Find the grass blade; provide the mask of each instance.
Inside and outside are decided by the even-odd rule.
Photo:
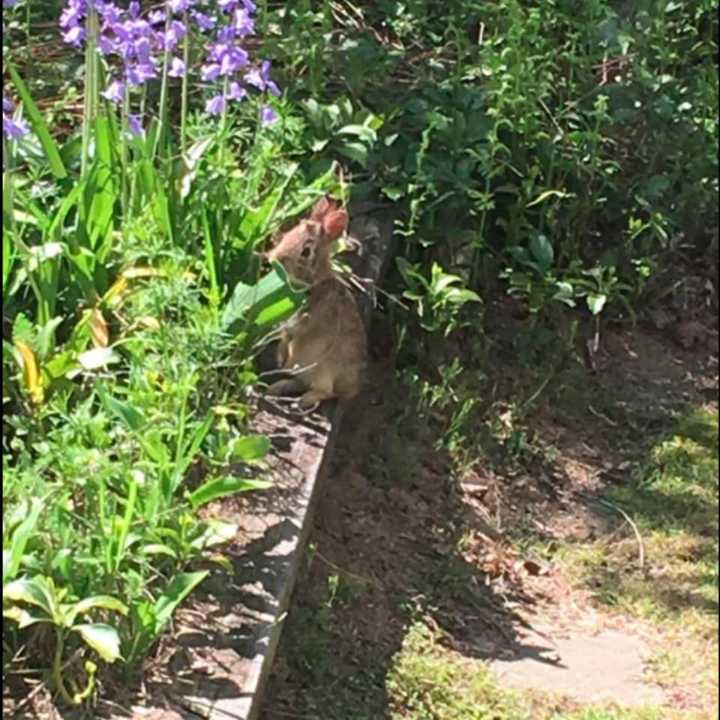
[[[67,171],[63,162],[58,148],[49,131],[45,120],[34,102],[26,85],[10,61],[6,61],[5,64],[17,91],[23,102],[24,108],[34,132],[42,146],[53,173],[58,179],[67,178]]]

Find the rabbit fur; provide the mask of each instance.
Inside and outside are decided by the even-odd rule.
[[[332,268],[332,253],[334,244],[347,230],[349,219],[346,211],[326,197],[316,204],[311,214],[283,236],[280,241],[267,255],[268,260],[280,262],[291,277],[310,286],[308,305],[289,320],[283,328],[277,354],[278,366],[293,373],[293,377],[273,383],[267,391],[269,395],[280,396],[302,394],[300,405],[307,409],[329,399],[350,400],[362,389],[367,360],[367,342],[365,325],[351,292]]]

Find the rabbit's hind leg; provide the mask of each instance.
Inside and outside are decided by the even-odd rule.
[[[298,378],[290,378],[288,379],[280,380],[270,385],[266,391],[266,395],[277,397],[290,397],[299,395],[306,389],[306,385]]]

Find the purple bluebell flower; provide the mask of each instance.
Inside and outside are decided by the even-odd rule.
[[[275,111],[269,106],[263,106],[261,113],[261,121],[263,126],[268,126],[276,123],[279,119],[279,117]]]
[[[106,89],[100,94],[111,102],[118,104],[123,101],[125,89],[125,85],[120,81],[115,80],[110,83]]]
[[[14,111],[14,106],[12,102],[7,96],[3,95],[3,133],[6,138],[11,139],[18,139],[24,136],[29,132],[29,128],[26,122],[21,118],[16,119],[13,117]]]
[[[233,100],[240,101],[246,98],[248,94],[246,89],[239,84],[241,83],[234,81],[229,83],[227,98]]]
[[[180,59],[176,57],[173,57],[170,62],[169,66],[168,75],[171,77],[183,77],[186,72],[186,66],[184,62]]]
[[[221,114],[225,111],[226,105],[226,98],[222,95],[216,95],[206,102],[206,109],[207,114],[217,115]]]
[[[3,7],[7,7],[10,8],[14,7],[18,4],[19,0],[3,0]]]
[[[215,19],[208,15],[204,13],[193,11],[191,15],[193,20],[200,30],[205,31],[212,30],[215,26]]]
[[[181,13],[186,11],[195,4],[195,0],[169,0],[168,5],[170,9],[173,13]]]
[[[129,114],[127,118],[128,126],[130,132],[133,136],[138,137],[142,136],[144,132],[142,125],[142,119],[141,115],[137,114]]]

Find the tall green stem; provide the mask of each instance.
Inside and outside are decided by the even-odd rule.
[[[97,112],[98,100],[97,59],[97,42],[98,24],[96,11],[88,5],[86,22],[85,82],[81,166],[81,177],[86,177],[89,164],[90,145],[92,136],[92,130]]]
[[[152,156],[153,162],[157,155],[158,148],[164,145],[165,134],[167,121],[168,87],[170,49],[166,46],[163,56],[163,64],[161,85],[159,111],[159,125],[155,137]],[[169,10],[166,15],[165,34],[169,34],[172,16]]]
[[[121,143],[121,172],[122,176],[121,181],[122,192],[121,199],[121,203],[124,225],[129,218],[128,207],[128,167],[127,136],[130,104],[129,89],[126,84],[124,92],[121,116],[120,143]]]
[[[184,156],[186,149],[186,130],[188,107],[188,81],[190,54],[190,26],[187,10],[183,15],[183,23],[186,29],[183,48],[183,60],[185,71],[182,79],[181,98],[180,138],[181,151]]]

